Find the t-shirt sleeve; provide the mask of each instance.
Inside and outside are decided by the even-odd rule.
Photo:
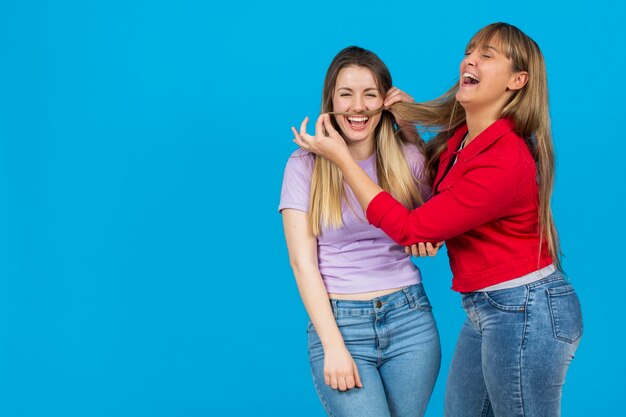
[[[285,209],[295,209],[308,213],[309,208],[310,190],[311,177],[313,170],[314,156],[308,152],[301,150],[296,150],[289,158],[286,165],[284,173],[279,206],[279,212]]]
[[[516,194],[517,175],[514,169],[504,159],[492,161],[468,172],[452,186],[433,197],[422,206],[410,211],[403,206],[387,193],[381,191],[370,203],[366,212],[368,220],[372,225],[380,228],[395,241],[402,245],[409,245],[418,242],[438,242],[462,234],[480,225],[505,215]]]
[[[424,170],[426,159],[422,152],[414,144],[404,144],[404,151],[410,170],[417,182],[421,194],[424,201],[428,200],[432,194],[432,187],[426,180],[426,174]]]

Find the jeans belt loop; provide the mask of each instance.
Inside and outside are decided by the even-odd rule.
[[[408,301],[409,305],[411,309],[414,309],[416,306],[415,300],[413,296],[410,292],[408,287],[406,287],[402,289]]]
[[[331,299],[332,308],[333,312],[333,315],[336,321],[338,315],[337,310],[337,300],[335,299]]]

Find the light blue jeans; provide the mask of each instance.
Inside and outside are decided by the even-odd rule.
[[[581,309],[578,298],[572,286],[564,280],[561,272],[557,271],[542,280],[519,287],[488,292],[462,293],[463,306],[468,317],[460,333],[451,365],[446,388],[445,417],[556,417],[560,415],[561,393],[568,367],[573,358],[583,330]]]
[[[414,417],[423,416],[434,386],[439,371],[441,358],[439,336],[429,301],[420,283],[384,296],[365,301],[331,300],[333,311],[346,346],[356,363],[363,386],[342,392],[325,385],[323,372],[324,354],[320,339],[310,322],[308,328],[308,349],[313,378],[319,398],[329,416],[338,417]]]

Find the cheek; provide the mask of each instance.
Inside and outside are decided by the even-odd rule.
[[[348,106],[348,104],[346,100],[343,100],[339,98],[334,98],[333,101],[333,110],[336,111],[343,111],[347,110]]]
[[[371,100],[368,104],[368,108],[372,109],[377,109],[383,106],[384,100],[382,97],[378,97],[376,98]]]
[[[372,130],[376,128],[379,124],[381,120],[381,115],[379,114],[377,115],[372,117],[371,120],[371,125],[370,125]]]

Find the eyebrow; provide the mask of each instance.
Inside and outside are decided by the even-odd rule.
[[[351,92],[354,91],[351,88],[347,87],[338,87],[337,90],[347,90]],[[376,91],[378,91],[378,88],[374,87],[371,87],[364,89],[365,92],[373,90]]]
[[[483,49],[491,49],[498,53],[499,53],[498,49],[491,45],[487,45],[489,44],[483,46]]]

